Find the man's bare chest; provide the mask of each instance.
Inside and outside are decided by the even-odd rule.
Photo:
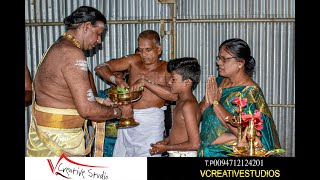
[[[128,73],[131,73],[129,77],[130,79],[131,77],[130,82],[134,82],[142,78],[145,79],[155,82],[159,84],[163,84],[165,81],[165,72],[163,72],[160,70],[151,70],[151,71],[140,69],[136,69],[136,71],[132,71]]]

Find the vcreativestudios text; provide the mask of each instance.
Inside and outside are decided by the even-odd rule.
[[[200,173],[201,177],[280,177],[280,170],[276,169],[276,170],[252,170],[247,169],[237,170],[229,170],[231,169],[225,170],[211,170],[207,169],[209,170],[200,170]]]

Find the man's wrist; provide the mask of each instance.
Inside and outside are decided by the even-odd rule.
[[[120,107],[116,107],[116,109],[119,109],[119,113],[117,113],[117,116],[120,112],[120,116],[117,118],[121,119],[123,114],[123,112],[121,108]]]

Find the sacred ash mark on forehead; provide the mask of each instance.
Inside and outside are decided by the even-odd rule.
[[[94,96],[92,88],[91,90],[90,88],[87,92],[87,99],[90,101],[96,101],[95,97]]]
[[[76,60],[76,64],[74,64],[78,66],[82,69],[80,70],[88,71],[88,66],[87,61],[83,60]]]

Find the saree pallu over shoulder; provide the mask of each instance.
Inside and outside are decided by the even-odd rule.
[[[248,114],[249,110],[254,113],[254,110],[258,110],[261,112],[263,121],[263,129],[260,131],[262,135],[261,141],[265,149],[270,150],[280,148],[279,138],[274,123],[271,113],[266,102],[263,94],[260,88],[256,86],[235,86],[237,87],[224,88],[221,97],[220,102],[232,115],[238,116],[238,113],[236,111],[236,106],[232,104],[232,100],[236,97],[242,96],[243,98],[247,98],[248,105],[244,108],[244,113]],[[216,140],[220,136],[224,133],[231,133],[228,129],[223,126],[213,110],[212,105],[203,112],[200,136],[201,142],[200,148],[198,151],[198,156],[217,157],[225,157],[227,152],[223,149],[221,149],[221,145],[213,145],[212,142]],[[223,145],[231,146],[236,142],[228,142]]]
[[[84,132],[82,128],[86,121],[81,117],[75,109],[62,109],[47,107],[40,106],[34,103],[32,107],[32,118],[30,124],[29,131],[29,135],[27,145],[27,150],[26,155],[30,157],[52,157],[61,156],[63,153],[67,156],[84,156],[89,153],[91,148],[92,140],[88,143],[90,147],[85,148]],[[80,127],[70,127],[74,121]],[[37,120],[41,121],[43,125],[37,125]]]

